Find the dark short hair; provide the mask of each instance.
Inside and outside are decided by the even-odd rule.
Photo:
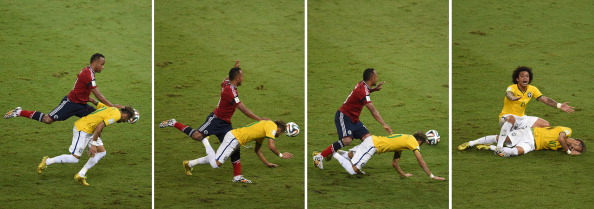
[[[413,135],[417,141],[422,141],[420,142],[425,143],[427,140],[427,136],[421,131],[417,131],[417,132],[413,134]]]
[[[582,148],[581,154],[582,153],[586,151],[586,146],[584,142],[582,141],[584,140],[578,139],[574,139],[578,141],[579,141]]]
[[[512,78],[512,82],[515,84],[517,84],[517,82],[516,80],[519,76],[522,71],[524,71],[528,72],[529,76],[529,85],[533,79],[533,75],[532,70],[530,67],[524,66],[519,66],[513,71]]]
[[[363,76],[363,80],[365,81],[369,81],[369,80],[373,74],[374,70],[375,72],[374,68],[368,68],[364,71]]]
[[[127,114],[131,117],[134,116],[134,108],[131,106],[125,106],[125,107],[120,109],[122,113],[126,113]]]
[[[281,120],[277,120],[273,122],[277,125],[277,126],[281,128],[281,132],[285,132],[286,130],[286,123],[283,121]]]
[[[99,53],[96,53],[92,55],[90,59],[90,63],[92,63],[96,60],[99,60],[101,58],[105,58],[104,55],[103,55]]]
[[[230,69],[229,74],[228,76],[230,80],[233,80],[240,74],[241,68],[237,68],[239,67]]]

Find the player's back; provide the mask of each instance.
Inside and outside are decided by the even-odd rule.
[[[85,104],[89,101],[89,97],[92,89],[97,87],[96,83],[95,74],[93,70],[88,66],[81,70],[77,76],[77,80],[76,80],[73,88],[68,95],[68,99],[72,102],[76,103]]]
[[[98,109],[92,113],[86,116],[79,119],[75,122],[75,126],[77,130],[92,134],[95,130],[96,127],[99,123],[104,122],[106,126],[115,123],[121,119],[121,113],[119,109],[115,107],[110,107],[100,103],[97,106]]]
[[[571,137],[572,131],[570,128],[561,126],[554,126],[552,127],[546,127],[542,128],[538,127],[533,129],[535,143],[536,149],[534,150],[540,150],[545,149],[556,150],[563,149],[558,139],[560,133],[565,131],[566,137]]]
[[[237,87],[233,86],[228,80],[224,80],[221,86],[221,92],[219,101],[216,108],[213,112],[218,118],[225,121],[231,125],[231,119],[237,107],[241,102],[238,95],[237,91]]]
[[[231,132],[240,143],[242,146],[249,142],[255,140],[263,138],[269,138],[274,139],[277,131],[277,125],[273,121],[267,120],[263,120],[255,122],[246,125],[245,127],[234,129]]]
[[[390,152],[408,150],[412,150],[419,149],[419,145],[418,142],[414,136],[406,134],[393,134],[388,136],[378,136],[372,135],[372,139],[376,148],[378,149],[378,153]]]
[[[339,111],[348,116],[355,122],[359,122],[359,117],[364,106],[366,104],[371,102],[370,97],[370,93],[369,88],[365,82],[361,81],[354,88],[340,108]]]

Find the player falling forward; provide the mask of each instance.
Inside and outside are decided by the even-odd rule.
[[[480,150],[489,150],[494,151],[497,156],[505,157],[516,156],[526,154],[534,150],[550,150],[563,151],[570,155],[579,155],[585,151],[586,147],[584,143],[581,139],[577,139],[571,138],[572,131],[569,127],[556,126],[554,127],[537,127],[532,129],[528,128],[519,129],[511,131],[509,135],[504,140],[499,140],[499,135],[493,135],[482,137],[478,139],[464,143],[457,148],[460,150],[465,150],[475,145]],[[499,141],[503,141],[507,147],[499,149],[495,146],[490,144],[498,142]],[[466,144],[469,146],[462,146]]]
[[[446,180],[442,177],[434,176],[423,159],[419,147],[427,141],[427,136],[423,133],[419,131],[413,135],[403,134],[393,134],[385,137],[372,135],[371,139],[363,141],[361,144],[355,147],[348,152],[340,150],[332,155],[334,156],[350,175],[361,174],[365,174],[361,169],[375,153],[394,152],[394,157],[392,163],[393,167],[402,178],[406,178],[413,175],[409,173],[405,173],[400,167],[399,162],[403,150],[412,150],[420,166],[431,179],[440,180]]]
[[[74,125],[72,143],[69,149],[70,153],[50,158],[48,156],[44,156],[37,168],[38,173],[40,174],[50,165],[57,163],[77,163],[82,155],[85,147],[89,146],[88,153],[90,156],[89,160],[77,174],[75,174],[74,179],[84,186],[90,186],[86,181],[86,172],[96,164],[106,155],[106,151],[100,136],[104,128],[114,123],[128,122],[129,123],[136,123],[140,117],[138,111],[129,106],[119,109],[115,107],[108,107],[102,103],[98,103],[96,111],[76,121]]]
[[[372,68],[367,68],[363,74],[363,81],[360,81],[355,87],[335,115],[335,123],[337,130],[339,140],[333,143],[320,153],[314,152],[313,160],[314,162],[314,166],[323,169],[322,159],[325,158],[329,160],[331,155],[343,147],[349,145],[355,137],[364,141],[371,138],[371,135],[368,130],[359,119],[363,106],[367,107],[373,116],[384,128],[389,134],[392,134],[392,128],[385,123],[380,114],[371,101],[370,96],[371,92],[382,90],[383,81],[376,85],[378,78],[376,71]]]
[[[227,78],[225,78],[221,84],[221,90],[219,102],[215,110],[208,115],[204,123],[196,130],[189,126],[183,124],[174,119],[167,120],[160,123],[160,128],[169,127],[174,127],[186,134],[198,142],[211,135],[215,135],[222,142],[226,133],[232,130],[232,126],[231,119],[236,109],[238,109],[247,116],[257,121],[263,120],[267,120],[268,118],[257,116],[241,102],[236,88],[241,85],[243,81],[243,72],[239,64],[239,60],[237,60],[234,67],[230,70]],[[231,156],[231,160],[233,167],[234,179],[238,179],[242,178],[242,174],[240,156],[240,149],[238,148]]]
[[[534,127],[549,127],[550,125],[548,121],[538,117],[525,115],[525,110],[527,105],[533,97],[549,106],[558,108],[568,113],[574,112],[573,107],[567,104],[570,102],[558,103],[554,100],[543,95],[537,87],[530,85],[533,78],[532,68],[521,66],[513,71],[512,77],[513,85],[508,86],[504,100],[504,106],[499,116],[501,129],[499,136],[501,138],[506,138],[508,132],[519,129]],[[496,144],[499,149],[503,148],[503,139]]]
[[[20,106],[8,112],[3,117],[7,119],[20,116],[32,119],[43,123],[50,124],[56,121],[63,121],[73,116],[83,117],[95,111],[95,108],[87,104],[87,102],[96,103],[96,102],[93,98],[89,97],[91,92],[101,102],[109,107],[115,106],[107,100],[99,90],[96,83],[95,73],[101,73],[104,68],[105,58],[102,54],[96,53],[90,59],[90,65],[82,69],[78,75],[73,88],[68,95],[64,97],[59,105],[52,111],[48,114],[41,113],[43,112],[23,110]],[[122,108],[124,106],[116,105],[117,108]]]
[[[219,168],[228,158],[234,152],[239,149],[239,145],[245,146],[248,143],[252,141],[256,141],[255,151],[259,158],[267,167],[274,168],[278,166],[277,164],[270,163],[263,154],[260,149],[265,139],[268,139],[268,147],[273,153],[283,159],[289,159],[294,156],[288,152],[282,153],[276,148],[275,143],[276,138],[280,136],[280,134],[286,131],[286,124],[282,121],[277,121],[273,122],[269,120],[261,120],[263,121],[254,122],[242,128],[234,129],[225,134],[224,139],[215,154],[213,149],[209,143],[208,138],[202,140],[206,150],[207,156],[192,160],[183,161],[186,175],[192,175],[191,171],[194,166],[200,164],[209,164],[214,168]],[[246,179],[242,176],[234,177],[233,182],[252,183],[252,181]]]

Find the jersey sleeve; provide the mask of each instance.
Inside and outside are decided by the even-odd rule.
[[[265,134],[266,138],[276,139],[275,138],[277,130],[277,124],[271,121],[267,121],[265,128],[266,133]]]
[[[570,128],[565,127],[562,129],[562,133],[563,131],[566,135],[566,137],[571,137],[572,131]]]
[[[83,83],[86,85],[87,89],[92,89],[97,88],[95,77],[93,73],[92,74],[91,69],[85,69],[81,74],[80,78],[77,79],[82,79]]]
[[[240,104],[241,102],[239,98],[239,96],[236,90],[232,88],[231,90],[233,98],[233,101],[232,101],[235,106]]]
[[[98,102],[97,106],[97,110],[98,109],[105,107],[109,107],[108,106],[100,102]]]
[[[119,110],[117,108],[113,107],[108,107],[108,108],[110,112],[106,118],[102,121],[105,123],[105,126],[108,126],[115,123],[121,119],[121,114]]]
[[[369,89],[368,91],[367,87],[363,87],[360,91],[359,89],[358,95],[359,94],[361,99],[359,100],[364,104],[371,103],[370,94]]]
[[[511,87],[514,85],[511,85],[507,87],[506,92],[513,92],[513,88]]]
[[[407,147],[414,152],[416,150],[420,151],[420,147],[417,141],[413,138],[411,138],[411,139],[407,141]]]

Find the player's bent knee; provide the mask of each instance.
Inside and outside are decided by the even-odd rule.
[[[192,138],[195,140],[200,141],[204,138],[202,134],[199,132],[197,131],[193,133],[191,137]]]
[[[350,145],[350,143],[351,143],[353,139],[350,137],[346,137],[342,139],[343,145],[346,146]]]

